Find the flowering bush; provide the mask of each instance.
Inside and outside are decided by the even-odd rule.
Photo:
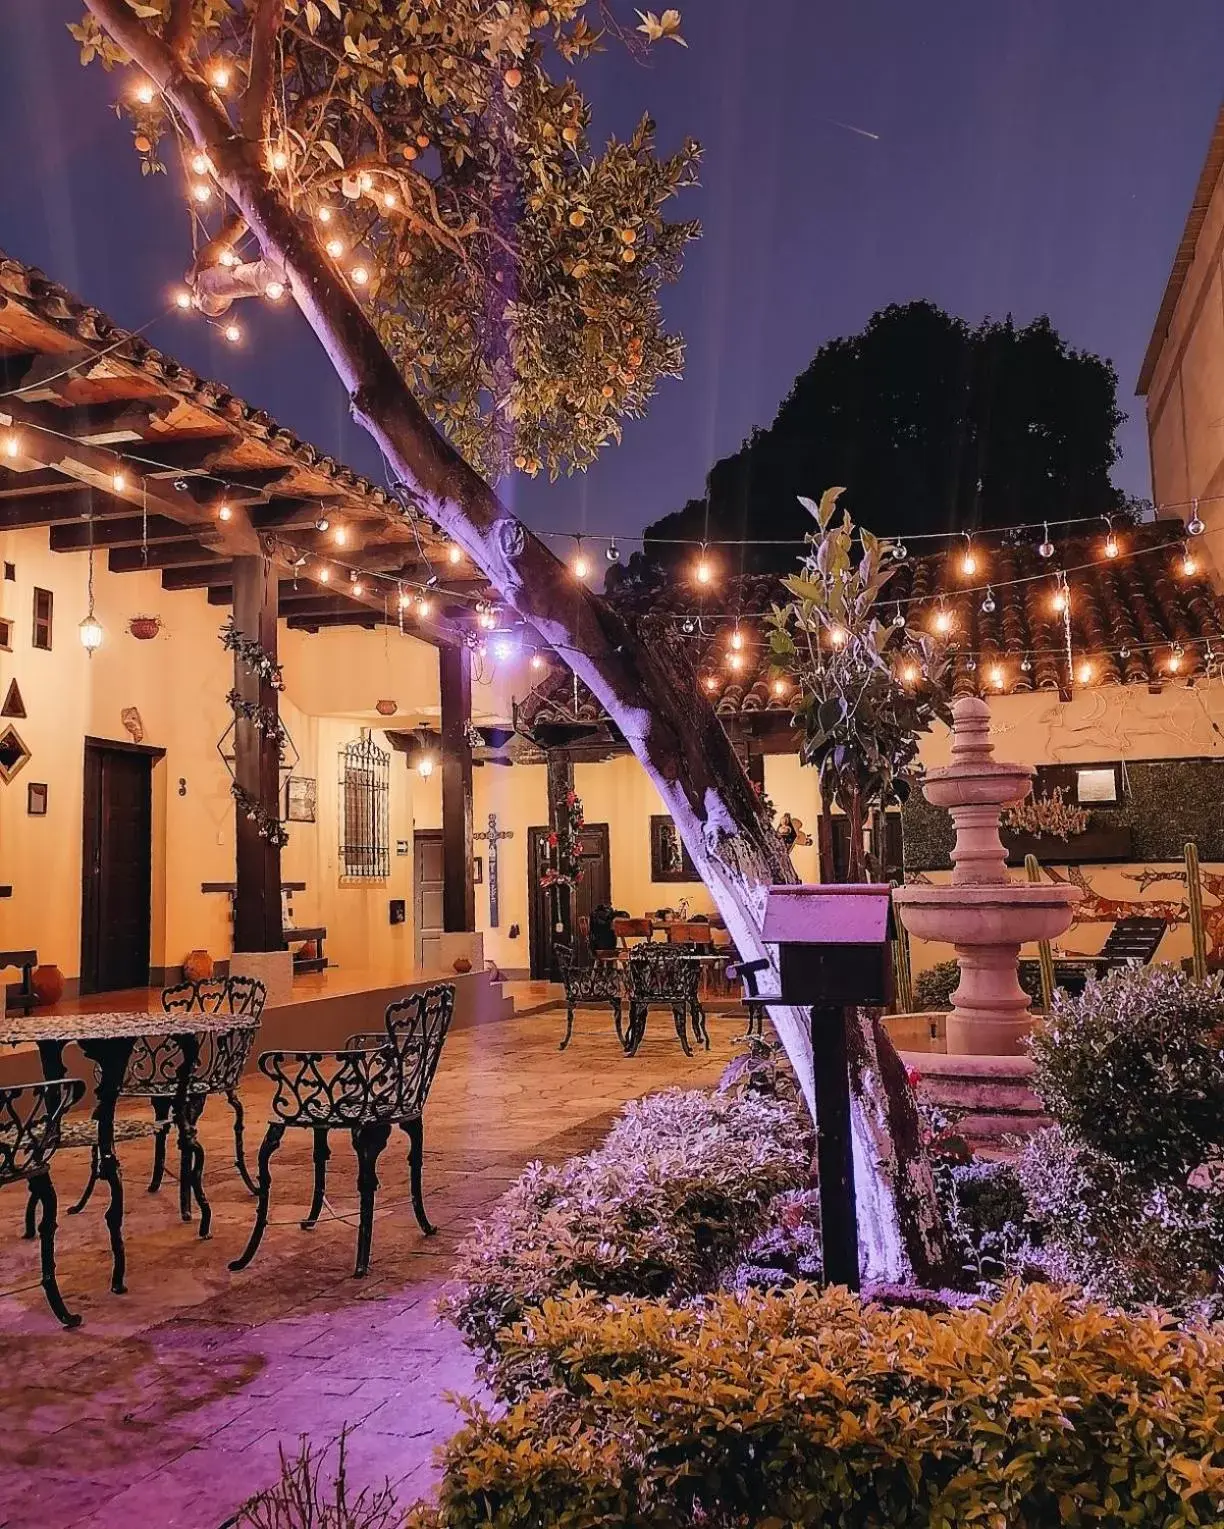
[[[505,1394],[518,1392],[525,1378],[499,1363],[502,1330],[543,1301],[571,1287],[600,1294],[654,1295],[678,1300],[713,1288],[747,1243],[766,1225],[766,1209],[777,1194],[805,1186],[812,1152],[809,1119],[800,1105],[782,1098],[668,1090],[628,1105],[598,1149],[553,1167],[532,1164],[458,1249],[454,1284],[439,1306],[487,1363],[493,1384]]]
[[[438,1503],[413,1510],[407,1529],[579,1529],[633,1525],[635,1529],[770,1529],[837,1524],[842,1529],[947,1529],[958,1524],[1030,1529],[1220,1524],[1224,1515],[1224,1334],[1173,1331],[1156,1319],[1107,1311],[1051,1286],[1012,1284],[992,1305],[935,1314],[870,1305],[838,1289],[720,1295],[682,1307],[589,1294],[548,1302],[505,1341],[546,1368],[547,1384],[498,1414],[476,1407],[446,1450]]]

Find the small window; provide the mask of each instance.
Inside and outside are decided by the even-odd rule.
[[[35,588],[33,606],[33,631],[32,644],[35,649],[50,651],[52,647],[53,623],[53,595],[51,591]]]
[[[10,619],[0,618],[0,651],[12,651],[12,623]]]
[[[4,577],[5,581],[12,582],[16,582],[16,565],[12,562],[4,561]]]
[[[387,879],[390,871],[389,808],[389,773],[390,755],[374,744],[368,732],[363,732],[361,739],[340,749],[339,794],[341,875],[347,879]]]

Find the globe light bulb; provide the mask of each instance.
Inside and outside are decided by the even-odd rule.
[[[242,338],[242,332],[240,327],[235,323],[229,323],[224,330],[224,336],[227,341],[232,344],[238,344]]]
[[[731,649],[737,651],[742,650],[743,646],[743,635],[737,627],[732,633],[730,639],[730,645]]]
[[[328,567],[322,566],[318,573],[318,578],[321,583],[327,584],[330,580],[330,571]]]
[[[333,216],[332,211],[329,206],[323,205],[317,209],[316,215],[317,219],[320,223],[326,224],[330,222]]]
[[[1093,677],[1094,673],[1093,665],[1090,661],[1086,660],[1081,663],[1078,672],[1078,679],[1081,684],[1086,684],[1090,683]]]
[[[997,608],[992,588],[988,587],[986,594],[980,606],[982,612],[988,614],[992,614]]]
[[[285,294],[285,287],[283,283],[279,281],[273,280],[268,283],[264,290],[264,294],[270,301],[275,302],[279,301]]]
[[[227,89],[231,81],[232,76],[230,68],[225,63],[216,63],[209,72],[209,79],[214,88],[220,91]]]
[[[620,551],[615,539],[612,539],[605,551],[605,557],[609,564],[618,564],[621,556]]]
[[[453,566],[458,565],[462,560],[462,550],[456,543],[452,543],[448,546],[447,553],[447,562]]]
[[[936,612],[933,624],[936,632],[943,634],[947,633],[951,628],[952,622],[950,614],[945,609],[941,609]]]
[[[238,263],[238,257],[232,249],[227,247],[222,250],[218,257],[218,263],[225,268],[234,268]]]
[[[397,197],[393,191],[386,191],[383,195],[383,204],[388,209],[393,209],[397,204]]]
[[[231,520],[234,512],[228,503],[222,503],[219,507],[217,512],[219,521],[226,522]]]
[[[333,532],[333,540],[336,545],[342,547],[347,544],[348,536],[346,528],[341,525],[337,525]]]
[[[359,265],[352,269],[350,274],[353,284],[357,286],[363,286],[368,284],[369,278],[369,271],[365,266]]]
[[[1119,556],[1120,548],[1118,541],[1115,535],[1111,530],[1108,535],[1104,547],[1105,556],[1109,559],[1115,559]]]
[[[584,581],[591,573],[591,564],[585,553],[579,550],[575,557],[572,567],[575,577]]]
[[[1043,540],[1039,545],[1037,550],[1040,557],[1044,559],[1048,559],[1054,555],[1054,546],[1050,539],[1049,534],[1048,523],[1044,523],[1043,532]]]
[[[148,105],[152,103],[156,93],[153,84],[147,80],[139,80],[133,89],[133,96],[140,105]]]
[[[829,630],[830,641],[833,647],[839,649],[843,647],[847,640],[847,633],[844,627],[836,625]]]
[[[989,678],[991,683],[995,688],[1002,689],[1005,682],[1005,676],[1002,667],[996,664],[992,666],[989,672]]]
[[[336,236],[326,242],[325,247],[327,254],[335,259],[344,254],[344,242]]]
[[[1205,524],[1199,514],[1198,506],[1199,502],[1197,498],[1192,501],[1192,516],[1187,526],[1188,535],[1195,536],[1202,535],[1205,530]]]
[[[211,199],[211,189],[206,183],[198,182],[191,187],[191,194],[194,200],[201,204],[206,203]]]
[[[282,171],[286,169],[288,164],[288,154],[282,149],[276,149],[271,156],[271,165],[274,170],[278,171]]]
[[[211,164],[207,156],[203,153],[196,153],[191,159],[191,169],[196,176],[203,177],[209,174],[211,170]]]
[[[917,682],[919,675],[918,667],[915,664],[911,663],[904,666],[902,670],[902,679],[905,684],[911,685]]]
[[[186,289],[179,289],[175,294],[174,300],[176,307],[182,310],[187,310],[191,308],[192,304],[192,295],[190,291]]]
[[[899,604],[898,604],[891,623],[894,628],[900,629],[906,627],[906,618]]]

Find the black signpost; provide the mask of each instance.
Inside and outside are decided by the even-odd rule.
[[[817,1152],[824,1270],[827,1282],[859,1289],[859,1263],[848,1059],[848,1026],[856,1024],[858,1007],[883,1007],[892,1001],[891,941],[893,932],[889,886],[875,884],[774,886],[768,894],[761,937],[778,948],[779,994],[759,994],[757,978],[771,963],[763,959],[729,967],[729,975],[743,979],[749,999],[768,1005],[807,1006],[810,1014],[817,1132]]]

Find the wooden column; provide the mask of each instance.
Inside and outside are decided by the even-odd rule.
[[[446,933],[472,932],[475,928],[475,898],[473,852],[473,777],[472,750],[468,732],[471,722],[471,655],[467,647],[449,646],[439,650],[442,756],[443,928]]]
[[[574,771],[572,758],[566,749],[553,749],[546,752],[548,808],[548,824],[550,833],[557,833],[566,823],[565,796],[574,789]],[[557,885],[552,888],[550,900],[553,926],[551,947],[558,943],[574,947],[573,908],[573,894],[570,888]]]
[[[234,907],[234,949],[238,952],[283,951],[280,848],[259,833],[259,826],[239,807],[236,814],[236,891]],[[278,581],[275,567],[262,556],[239,556],[233,560],[233,614],[235,625],[246,637],[257,640],[273,659],[277,652]],[[234,735],[235,781],[274,818],[280,818],[280,750],[278,738],[259,731],[250,720],[238,716]],[[239,655],[235,655],[235,689],[241,698],[274,712],[278,711],[278,691],[249,670]]]

